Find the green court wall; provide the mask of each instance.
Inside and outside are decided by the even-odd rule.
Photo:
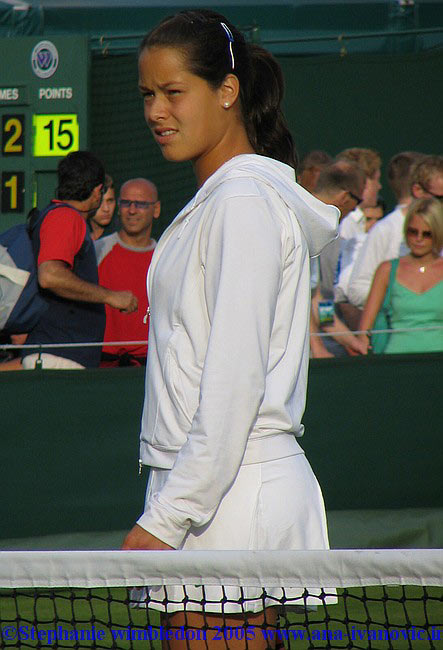
[[[147,470],[138,476],[138,438],[144,388],[144,370],[129,368],[80,371],[20,371],[0,374],[2,413],[1,438],[2,460],[0,514],[0,548],[2,540],[128,529],[142,511]],[[403,531],[403,541],[408,539],[411,527],[426,526],[424,512],[433,514],[433,524],[442,527],[443,497],[441,478],[443,464],[441,390],[442,354],[313,361],[310,368],[307,408],[303,421],[307,430],[301,442],[322,486],[328,512],[333,513],[335,546],[345,546],[377,544],[377,534],[367,521],[376,519],[378,531],[391,525],[394,537],[399,537],[401,513],[407,513],[409,531]]]

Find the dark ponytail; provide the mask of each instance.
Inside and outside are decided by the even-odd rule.
[[[256,45],[248,45],[251,59],[251,77],[249,85],[249,95],[245,97],[244,103],[246,107],[245,116],[245,123],[249,138],[255,150],[259,153],[284,162],[296,168],[297,156],[292,136],[287,126],[281,107],[284,91],[284,81],[282,71],[279,64],[270,52]]]
[[[244,124],[251,144],[256,152],[284,162],[295,168],[297,159],[294,143],[286,123],[281,107],[284,90],[284,83],[281,69],[275,58],[268,52],[259,46],[247,43],[241,33],[223,16],[214,11],[201,9],[180,12],[165,19],[144,38],[140,47],[140,52],[151,47],[172,47],[181,49],[186,57],[191,72],[204,79],[214,88],[219,88],[226,76],[231,73],[237,76],[240,86],[240,101]]]

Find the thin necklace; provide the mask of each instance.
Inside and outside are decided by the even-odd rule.
[[[410,252],[409,257],[413,266],[417,266],[416,267],[420,273],[424,274],[428,268],[434,264],[438,259],[438,256],[437,258],[433,256],[432,257],[429,261],[427,261],[423,264],[419,264],[419,261],[417,265],[412,261],[417,258],[411,253]]]
[[[436,262],[436,259],[433,259],[432,261],[424,265],[419,266],[418,268],[419,272],[423,274],[426,270]]]

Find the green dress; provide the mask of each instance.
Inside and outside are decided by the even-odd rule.
[[[416,328],[438,326],[443,326],[443,280],[438,283],[428,290],[422,293],[418,293],[409,289],[402,285],[395,279],[391,291],[391,329]],[[443,329],[437,330],[414,332],[400,332],[391,334],[387,345],[384,351],[386,354],[393,353],[417,353],[443,351]]]

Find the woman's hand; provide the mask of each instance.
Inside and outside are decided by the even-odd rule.
[[[371,348],[370,339],[368,335],[364,334],[360,334],[356,337],[359,342],[361,350],[363,350],[359,353],[366,355],[368,354],[368,350]]]
[[[368,335],[351,335],[353,336],[348,336],[345,345],[347,349],[350,354],[359,355],[368,355],[368,348],[370,345],[370,341]]]
[[[175,550],[175,549],[157,538],[140,526],[136,524],[126,537],[122,546],[122,550]]]

